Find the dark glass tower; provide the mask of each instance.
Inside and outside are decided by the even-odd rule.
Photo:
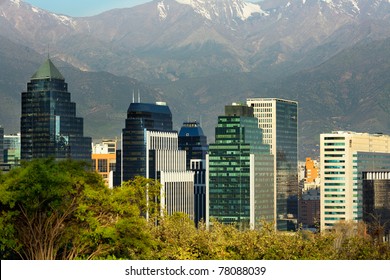
[[[200,220],[205,221],[206,216],[206,186],[205,177],[206,171],[205,160],[208,149],[207,140],[199,123],[195,121],[196,122],[185,122],[181,128],[178,139],[179,145],[179,150],[186,150],[186,162],[187,170],[190,170],[194,172],[194,220],[197,225]]]
[[[159,201],[162,213],[169,215],[176,212],[186,213],[192,220],[194,217],[194,172],[186,170],[186,152],[178,149],[178,132],[172,130],[172,116],[169,107],[163,102],[159,102],[155,104],[141,103],[131,103],[127,113],[126,125],[122,132],[122,147],[121,152],[117,153],[117,167],[114,175],[115,179],[114,186],[118,186],[124,182],[133,179],[137,176],[158,180],[161,184],[160,197]],[[148,212],[145,217],[148,219]]]
[[[72,159],[91,161],[91,138],[83,136],[83,119],[76,117],[76,104],[71,101],[71,95],[67,89],[67,84],[63,76],[54,65],[50,59],[47,59],[32,77],[30,81],[27,85],[27,91],[22,93],[21,139],[21,160],[28,160],[39,158]]]
[[[218,116],[218,124],[215,130],[215,143],[209,145],[207,187],[208,203],[206,221],[210,224],[210,219],[215,217],[220,223],[235,224],[240,228],[255,228],[263,219],[274,223],[274,168],[273,157],[270,153],[269,146],[263,143],[262,131],[258,126],[257,120],[253,115],[253,108],[234,104],[225,108],[225,116]]]
[[[292,231],[296,230],[298,215],[298,195],[299,191],[298,180],[298,104],[296,101],[273,98],[251,98],[247,100],[247,105],[253,107],[255,117],[257,117],[259,126],[263,132],[263,142],[270,145],[271,152],[274,156],[275,163],[274,167],[275,181],[276,213],[277,221],[277,229],[284,231]]]
[[[187,169],[192,169],[190,164],[192,159],[202,159],[204,160],[208,150],[207,138],[204,134],[202,129],[199,123],[195,121],[196,122],[185,122],[181,128],[179,135],[179,150],[186,150],[187,162]]]
[[[124,181],[130,180],[137,176],[142,176],[148,178],[155,178],[154,164],[148,164],[147,160],[153,163],[154,159],[153,150],[149,151],[147,148],[147,131],[151,131],[172,132],[172,115],[169,107],[162,103],[153,104],[145,103],[131,103],[127,112],[127,118],[125,123],[125,127],[122,131],[122,149],[118,154],[114,185],[119,185]],[[148,171],[147,166],[151,166]]]

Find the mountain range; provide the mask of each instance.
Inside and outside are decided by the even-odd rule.
[[[7,132],[17,131],[20,117],[20,92],[24,90],[30,77],[49,54],[65,77],[80,115],[84,117],[86,134],[95,138],[119,136],[124,124],[127,108],[132,99],[133,92],[145,102],[166,101],[172,110],[175,126],[178,130],[182,122],[191,119],[200,120],[209,141],[213,141],[217,116],[223,113],[224,106],[232,102],[244,102],[247,97],[273,97],[297,100],[299,104],[300,157],[316,156],[320,133],[335,130],[347,130],[390,133],[390,76],[390,0],[267,0],[251,3],[240,0],[157,0],[131,8],[111,10],[95,16],[78,18],[50,13],[19,0],[0,0],[0,122]]]

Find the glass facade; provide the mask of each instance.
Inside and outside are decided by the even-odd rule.
[[[209,174],[208,178],[209,206],[209,218],[214,218],[223,223],[234,223],[240,228],[248,228],[254,226],[264,219],[270,221],[274,219],[273,157],[269,151],[269,146],[262,143],[262,131],[258,128],[257,121],[253,116],[252,108],[244,106],[233,105],[224,107],[226,116],[220,116],[215,131],[215,143],[209,145]]]
[[[298,103],[295,101],[272,98],[251,98],[247,100],[247,105],[253,107],[255,116],[258,120],[258,126],[263,129],[264,135],[263,142],[270,145],[271,152],[275,157],[275,178],[276,200],[277,229],[281,230],[295,230],[298,217],[298,197],[299,193],[298,178]]]
[[[187,158],[186,161],[187,169],[190,169],[190,161],[193,159],[202,159],[204,160],[208,150],[207,138],[204,134],[202,128],[198,122],[185,122],[181,128],[179,134],[179,150],[185,150]]]
[[[375,207],[379,210],[381,204],[384,207],[383,212],[390,211],[389,207],[390,203],[385,201],[390,201],[389,190],[389,181],[384,181],[381,185],[379,179],[388,179],[390,172],[390,154],[386,153],[357,152],[356,156],[356,162],[354,165],[354,185],[353,189],[354,203],[354,218],[359,221],[364,219],[364,214],[368,215],[370,213],[374,214],[374,212],[367,212],[371,208],[366,208],[366,213],[364,213],[364,191],[367,196],[370,192],[364,189],[364,175],[368,172],[379,174],[387,174],[384,176],[373,177],[379,181],[372,185],[376,187],[376,194],[370,193],[374,196],[376,203]],[[370,203],[366,203],[367,206]]]
[[[124,181],[132,179],[136,176],[142,176],[148,178],[155,178],[154,161],[154,152],[147,150],[147,131],[172,131],[172,115],[169,107],[164,104],[131,103],[128,109],[127,116],[125,123],[125,127],[122,131],[122,151],[118,153],[119,158],[117,158],[117,168],[115,174],[115,178],[114,185],[119,185]],[[147,166],[152,167],[147,171]],[[150,164],[146,164],[148,160]]]
[[[49,58],[38,70],[33,76],[27,86],[27,91],[22,93],[21,139],[21,160],[28,160],[38,158],[73,159],[91,161],[91,138],[83,136],[83,119],[76,117],[76,104],[71,101],[71,96],[67,89],[67,84],[62,76],[52,63]]]
[[[372,230],[379,229],[374,227],[379,223],[383,226],[384,234],[389,234],[390,230],[390,225],[388,221],[390,220],[390,170],[383,172],[363,172],[363,221],[371,225]]]
[[[186,150],[186,169],[194,172],[194,220],[196,224],[201,220],[205,221],[206,215],[206,190],[205,175],[206,173],[205,160],[208,149],[207,138],[204,134],[199,122],[185,122],[181,128],[179,133],[178,140],[179,150]]]
[[[4,135],[4,163],[6,163],[12,166],[17,166],[20,164],[21,152],[20,134],[15,134],[13,135]]]
[[[276,103],[276,127],[274,128],[276,131],[276,136],[274,141],[276,152],[276,175],[277,197],[277,203],[278,229],[283,230],[294,230],[295,226],[293,220],[298,218],[298,194],[299,190],[298,185],[298,145],[297,141],[298,137],[297,132],[297,102],[286,102],[280,101]]]

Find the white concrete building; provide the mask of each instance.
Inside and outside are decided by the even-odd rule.
[[[147,159],[147,174],[154,174],[153,178],[158,178],[162,186],[161,193],[161,213],[167,213],[169,216],[175,212],[181,212],[185,213],[192,219],[194,219],[194,171],[186,171],[186,152],[178,149],[178,136],[177,132],[147,131],[146,143]]]
[[[321,182],[320,186],[321,194],[321,230],[331,229],[338,221],[353,221],[357,222],[363,220],[363,174],[369,172],[381,172],[390,170],[390,135],[337,131],[327,134],[321,134],[320,147],[320,172]]]

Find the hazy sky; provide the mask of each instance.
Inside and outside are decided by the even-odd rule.
[[[132,7],[140,4],[153,1],[151,0],[22,0],[32,5],[48,11],[67,15],[76,17],[79,16],[88,16],[95,15],[104,11],[116,8]]]

